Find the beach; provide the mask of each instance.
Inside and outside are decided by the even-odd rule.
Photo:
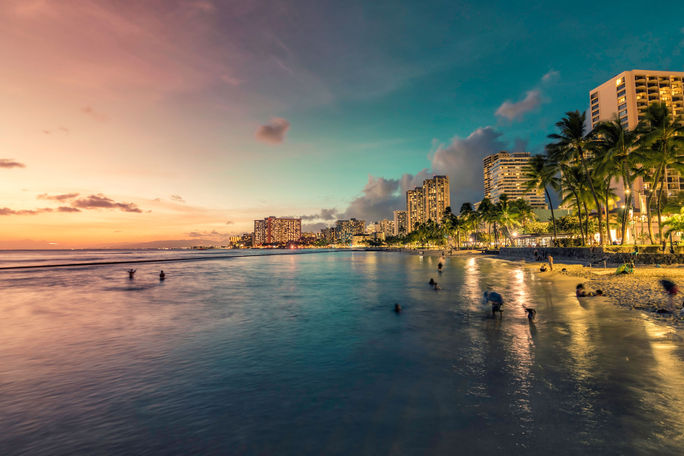
[[[572,293],[577,284],[583,283],[587,291],[601,290],[603,294],[602,300],[612,304],[645,312],[654,318],[679,325],[684,325],[684,316],[678,312],[663,314],[655,313],[659,309],[667,308],[669,304],[669,298],[660,283],[661,279],[667,279],[679,284],[684,283],[684,267],[678,266],[666,266],[658,268],[647,266],[637,266],[632,274],[616,274],[616,266],[587,267],[581,264],[569,263],[556,260],[553,267],[553,271],[539,272],[542,262],[525,263],[525,267],[541,278],[551,280],[567,279],[571,278],[575,279],[572,284],[565,280],[559,286],[566,288],[570,285]],[[673,301],[681,309],[683,296],[681,292]]]

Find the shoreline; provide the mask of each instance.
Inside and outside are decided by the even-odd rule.
[[[669,307],[669,299],[659,281],[663,279],[668,279],[680,284],[684,284],[684,267],[678,266],[664,266],[659,268],[644,266],[637,266],[632,274],[615,274],[616,267],[586,267],[582,264],[571,262],[554,262],[554,271],[539,272],[539,266],[545,262],[530,262],[523,260],[490,256],[490,258],[513,262],[522,264],[524,268],[537,275],[538,279],[553,282],[559,286],[566,287],[571,281],[574,285],[567,292],[574,293],[575,284],[583,283],[586,289],[591,291],[599,289],[603,291],[603,296],[580,298],[601,301],[613,305],[638,311],[660,322],[673,324],[680,328],[684,326],[684,313],[680,313],[682,306],[682,298],[684,294],[680,293],[673,300],[677,310],[672,313],[657,313],[656,310]]]

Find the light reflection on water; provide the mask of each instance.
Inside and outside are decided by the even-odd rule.
[[[437,274],[437,258],[374,252],[344,252],[313,255],[249,258],[163,265],[168,280],[159,283],[157,265],[140,266],[135,280],[129,281],[122,266],[2,273],[0,281],[0,454],[182,454],[201,453],[338,454],[483,453],[496,451],[565,454],[677,454],[684,443],[684,344],[677,330],[598,300],[578,303],[572,281],[557,289],[521,266],[483,258],[448,258],[443,273]],[[479,301],[486,288],[501,292],[506,300],[503,318],[492,318]],[[537,322],[529,323],[522,305],[538,309]],[[427,283],[433,276],[443,289],[434,292]],[[405,309],[400,316],[391,312],[395,301]]]

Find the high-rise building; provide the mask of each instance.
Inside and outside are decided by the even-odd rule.
[[[424,208],[425,212],[425,221],[432,220],[437,223],[441,223],[446,208],[450,206],[450,197],[449,180],[447,176],[435,176],[431,179],[424,180],[423,185]]]
[[[383,233],[385,237],[394,235],[394,222],[388,219],[384,219],[379,221],[368,224],[366,228],[366,234]]]
[[[450,197],[449,180],[447,176],[436,176],[431,179],[427,179],[423,181],[423,186],[406,192],[406,197],[408,232],[413,231],[417,225],[431,220],[437,223],[441,223],[446,208],[450,206]]]
[[[613,120],[616,116],[626,128],[631,129],[636,127],[647,106],[654,102],[665,103],[673,116],[684,116],[684,72],[632,70],[623,72],[597,87],[589,92],[591,124],[593,129],[599,122]],[[677,171],[667,168],[665,178],[668,196],[684,191],[684,181]],[[639,178],[634,183],[633,190],[641,193],[649,187]]]
[[[408,232],[410,232],[414,230],[418,224],[422,223],[424,218],[424,201],[422,187],[416,187],[415,189],[406,191],[406,206],[407,210]]]
[[[282,244],[290,242],[298,242],[301,238],[301,219],[289,218],[277,218],[272,216],[262,220],[254,220],[254,227],[253,246],[257,246],[277,244]]]
[[[661,102],[667,105],[673,116],[684,114],[684,72],[632,70],[623,72],[590,91],[590,108],[592,129],[598,122],[613,120],[616,115],[627,128],[632,129],[637,125],[641,115],[648,105],[654,102]]]
[[[527,190],[526,185],[526,169],[532,158],[530,152],[518,152],[510,153],[503,151],[483,158],[485,193],[485,197],[496,203],[500,200],[501,195],[506,194],[510,200],[522,198],[528,202],[534,209],[548,209],[543,188]]]
[[[408,231],[408,212],[403,210],[393,210],[394,218],[394,236],[405,235]]]
[[[337,220],[334,230],[335,235],[337,240],[341,242],[350,242],[353,236],[364,235],[365,231],[365,220],[359,220],[352,218],[348,220]]]

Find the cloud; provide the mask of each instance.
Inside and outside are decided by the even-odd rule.
[[[170,199],[177,202],[185,203],[185,201],[180,195],[174,194],[170,196]]]
[[[108,116],[95,110],[92,106],[86,106],[82,108],[82,112],[85,114],[98,121],[103,122],[108,120]]]
[[[334,208],[323,208],[319,213],[315,214],[307,215],[303,215],[299,217],[303,220],[323,220],[328,221],[337,219],[341,214]]]
[[[320,223],[302,224],[302,232],[312,233],[316,233],[320,232],[321,229],[327,228],[327,224],[322,222],[318,222]]]
[[[527,91],[524,98],[516,102],[509,100],[504,101],[495,111],[495,115],[506,119],[510,121],[517,121],[522,119],[524,115],[537,109],[542,104],[548,101],[543,95],[542,86],[551,83],[560,77],[560,73],[552,69],[543,75],[535,87],[531,90]]]
[[[289,128],[290,124],[285,118],[273,118],[269,124],[260,126],[256,133],[256,138],[261,141],[272,144],[278,144],[282,143]]]
[[[72,207],[66,206],[61,206],[57,208],[57,212],[68,213],[81,212],[80,209]]]
[[[541,81],[544,83],[548,83],[553,81],[560,77],[560,72],[559,72],[555,70],[551,70],[542,76]]]
[[[46,200],[50,200],[62,202],[70,200],[75,198],[79,196],[79,193],[69,193],[65,194],[52,195],[44,194],[39,194],[36,199]]]
[[[487,155],[506,149],[508,144],[500,140],[502,133],[490,126],[478,128],[465,138],[455,136],[449,144],[438,144],[432,155],[432,169],[434,173],[448,175],[450,180],[451,200],[451,206],[455,207],[463,202],[477,202],[483,197],[483,180],[482,159]]]
[[[133,203],[125,203],[117,202],[109,198],[102,194],[98,194],[96,195],[90,195],[86,197],[74,200],[70,203],[72,207],[83,209],[100,209],[105,208],[110,209],[120,209],[121,211],[128,212],[140,213],[143,211]]]
[[[25,168],[25,164],[16,161],[12,159],[0,159],[0,168]]]
[[[405,191],[411,188],[422,185],[423,180],[429,178],[432,174],[425,169],[415,175],[405,174],[398,179],[390,179],[369,175],[368,180],[362,191],[362,195],[353,200],[343,214],[337,214],[341,218],[348,218],[353,217],[367,221],[375,221],[383,219],[392,219],[394,210],[405,210]]]
[[[42,208],[30,210],[13,210],[4,206],[3,208],[0,208],[0,216],[19,215],[36,215],[42,213],[48,212],[52,212],[54,210],[50,208]]]
[[[525,98],[517,102],[514,102],[507,100],[499,106],[495,113],[496,116],[503,117],[511,121],[520,120],[525,114],[534,110],[542,104],[543,100],[540,89],[534,89],[527,92]]]

